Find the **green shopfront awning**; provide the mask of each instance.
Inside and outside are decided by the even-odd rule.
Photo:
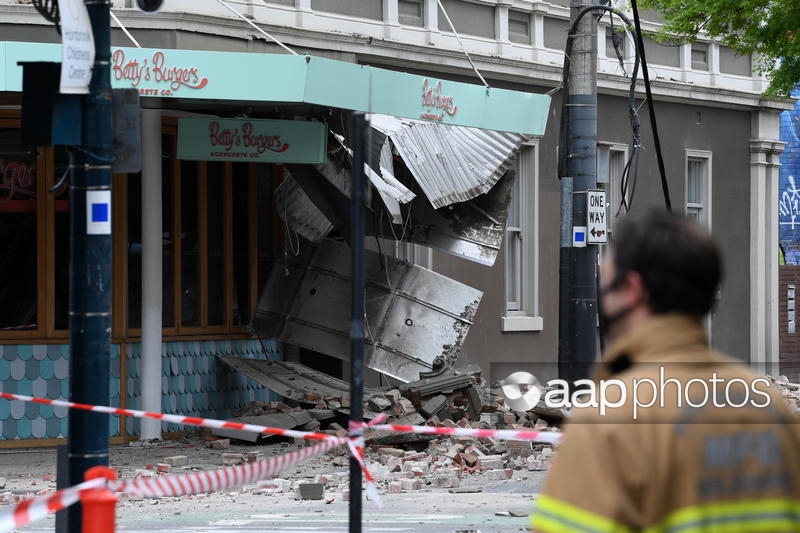
[[[425,120],[447,124],[521,133],[539,136],[544,134],[550,101],[550,96],[443,80],[318,57],[271,54],[162,49],[114,48],[112,52],[111,81],[113,88],[136,88],[145,97],[281,103],[304,103]],[[61,44],[0,42],[0,92],[20,92],[22,88],[22,67],[17,63],[27,61],[61,61]]]

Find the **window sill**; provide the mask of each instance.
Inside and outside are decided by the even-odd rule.
[[[539,316],[529,316],[521,315],[519,316],[511,316],[501,317],[501,331],[505,332],[520,331],[539,331],[543,330],[543,317]]]

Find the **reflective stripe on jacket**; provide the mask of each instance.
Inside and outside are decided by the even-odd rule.
[[[536,532],[626,532],[671,533],[800,531],[800,422],[768,379],[752,374],[744,365],[710,350],[701,322],[681,315],[659,315],[615,343],[595,373],[594,383],[606,382],[605,414],[596,406],[580,408],[566,429],[541,494],[536,500],[531,525]]]

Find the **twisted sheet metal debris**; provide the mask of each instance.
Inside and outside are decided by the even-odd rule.
[[[381,115],[372,115],[373,126],[369,146],[369,161],[365,165],[365,173],[383,202],[367,204],[376,215],[367,219],[367,233],[390,239],[419,243],[488,266],[493,266],[502,244],[514,177],[509,167],[527,136],[398,119]],[[337,160],[333,151],[322,165],[287,165],[300,188],[287,184],[288,205],[282,204],[278,212],[292,229],[316,243],[334,228],[342,235],[348,235],[349,218],[348,210],[350,179],[346,158],[349,152],[343,136],[333,133],[340,145]],[[445,209],[436,209],[436,202],[422,200],[423,193],[430,197],[430,185],[456,200]],[[393,154],[392,142],[399,153],[405,150],[399,166]],[[421,151],[417,152],[412,141],[422,143]],[[426,163],[421,160],[427,157],[433,158]],[[412,159],[407,155],[412,148]]]
[[[524,134],[502,132],[398,118],[386,115],[373,114],[369,116],[370,125],[389,138],[434,208],[438,209],[454,203],[467,201],[490,190],[508,169],[521,143],[530,138]]]
[[[515,173],[510,171],[487,193],[473,200],[452,205],[446,209],[435,210],[423,198],[417,198],[401,211],[398,203],[396,212],[404,218],[402,223],[396,222],[395,214],[388,212],[384,215],[380,206],[375,204],[375,209],[380,211],[378,216],[368,218],[366,231],[368,235],[376,235],[384,238],[416,243],[438,249],[456,256],[490,266],[494,264],[502,244]],[[329,234],[329,220],[340,234],[347,234],[347,219],[346,204],[349,200],[342,191],[332,186],[325,190],[319,189],[326,181],[322,176],[330,176],[331,169],[326,169],[327,174],[319,174],[319,167],[291,166],[291,171],[303,190],[296,201],[288,207],[288,217],[281,206],[279,215],[286,218],[290,227],[313,242],[318,241],[317,236]],[[316,217],[315,211],[323,212],[325,217]],[[307,199],[306,194],[311,194],[311,200]]]
[[[312,242],[318,242],[326,237],[333,228],[332,224],[302,189],[292,175],[286,177],[282,183],[275,189],[275,201],[278,209],[278,213],[290,229]]]
[[[428,203],[417,199],[405,213],[407,221],[401,229],[392,226],[390,221],[380,218],[373,226],[368,226],[368,233],[391,239],[413,242],[441,250],[456,256],[489,266],[494,264],[502,244],[515,175],[514,171],[509,171],[489,192],[470,201],[455,204],[445,209],[434,210]]]
[[[453,367],[482,297],[482,292],[431,271],[387,256],[365,252],[366,297],[365,304],[366,322],[365,361],[367,366],[404,382],[418,380],[420,374]],[[269,276],[253,318],[252,328],[261,335],[345,360],[349,359],[350,335],[350,251],[344,243],[326,239],[320,245],[303,247],[297,257],[280,258]]]

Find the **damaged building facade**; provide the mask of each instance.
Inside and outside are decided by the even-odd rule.
[[[112,86],[139,89],[142,109],[142,172],[113,177],[112,399],[115,405],[141,409],[154,404],[167,412],[226,418],[250,401],[289,396],[297,379],[320,383],[318,374],[302,377],[307,368],[346,380],[349,325],[348,271],[349,117],[353,109],[371,113],[364,173],[369,183],[367,227],[366,364],[372,369],[367,384],[373,387],[444,375],[460,367],[479,368],[488,383],[525,370],[545,380],[555,378],[558,347],[558,285],[560,186],[556,170],[563,53],[570,10],[568,1],[442,0],[417,0],[290,0],[229,2],[231,7],[298,55],[274,43],[222,4],[168,0],[156,15],[138,11],[131,0],[113,0],[112,10],[139,46],[112,23]],[[753,363],[759,371],[777,374],[777,269],[779,114],[786,107],[760,98],[766,83],[752,72],[751,60],[704,40],[674,48],[645,42],[673,208],[687,212],[711,228],[722,244],[727,268],[717,307],[708,324],[714,346]],[[0,178],[0,277],[0,380],[5,391],[59,399],[68,396],[68,186],[60,182],[68,164],[64,146],[38,147],[22,143],[21,61],[59,61],[59,35],[29,4],[0,0]],[[607,190],[609,230],[623,200],[635,208],[663,204],[649,120],[643,112],[641,146],[631,138],[627,92],[634,53],[629,35],[623,37],[623,69],[611,44],[609,18],[598,24],[598,186]],[[66,411],[4,402],[0,404],[0,446],[65,437]],[[121,440],[148,433],[137,420],[112,421],[112,438]],[[639,153],[633,180],[622,192],[621,173],[633,152]],[[486,82],[486,87],[470,66],[464,48]]]

